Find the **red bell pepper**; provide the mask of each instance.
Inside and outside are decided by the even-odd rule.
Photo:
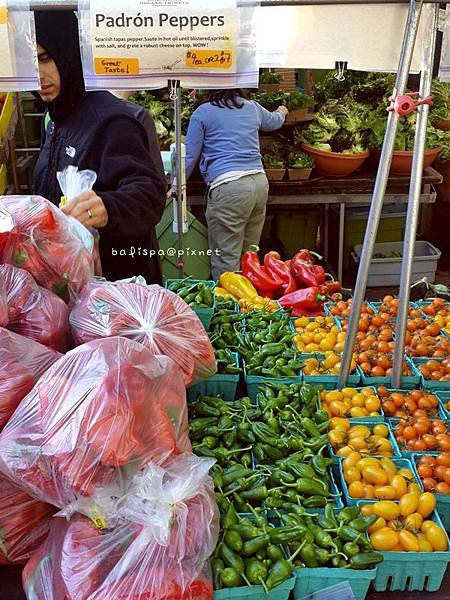
[[[291,313],[291,317],[298,317],[305,316],[309,318],[313,318],[325,315],[324,314],[324,306],[323,302],[319,302],[316,309],[311,310],[303,309],[292,309]]]
[[[326,282],[322,285],[320,287],[320,293],[329,296],[331,296],[336,293],[340,292],[341,288],[341,285],[339,281],[337,281],[332,280]]]
[[[297,290],[280,298],[279,301],[282,306],[287,309],[291,308],[296,309],[317,310],[320,302],[324,300],[324,296],[320,294],[320,289],[316,286],[306,288]]]
[[[322,266],[318,265],[314,265],[313,268],[313,273],[315,274],[318,285],[324,284],[326,280],[326,276],[325,271]]]
[[[317,277],[314,271],[314,266],[302,260],[298,259],[294,257],[291,263],[291,270],[294,277],[299,287],[311,287],[320,285],[317,279]]]
[[[280,254],[274,251],[271,251],[266,254],[264,258],[264,267],[267,273],[274,278],[280,278],[283,282],[281,288],[283,295],[287,294],[297,289],[296,283],[290,269],[290,261],[286,263],[280,260]]]
[[[249,250],[243,254],[241,261],[242,272],[245,277],[247,277],[261,294],[263,291],[274,290],[281,288],[283,284],[283,280],[278,277],[274,277],[267,273],[259,262],[259,258],[257,252],[259,250],[257,246],[251,246]]]
[[[313,252],[307,249],[302,249],[297,252],[293,259],[297,259],[302,260],[312,265],[314,265],[314,257],[318,258],[321,261],[322,257],[316,253]]]

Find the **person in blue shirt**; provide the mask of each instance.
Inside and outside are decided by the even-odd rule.
[[[264,224],[269,186],[262,162],[259,141],[259,131],[274,131],[282,126],[288,111],[286,107],[280,105],[274,113],[268,111],[255,101],[249,101],[242,89],[211,90],[208,101],[195,110],[190,119],[186,139],[186,179],[190,176],[198,161],[202,176],[208,186],[206,218],[207,222],[209,247],[212,251],[211,260],[212,278],[217,280],[224,271],[239,271],[241,254],[249,249],[251,245],[259,243]]]

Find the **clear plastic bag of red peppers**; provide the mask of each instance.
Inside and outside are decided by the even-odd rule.
[[[60,358],[61,354],[34,341],[0,327],[0,430],[4,427],[20,403],[31,390],[38,380],[47,369]]]
[[[7,329],[23,335],[60,352],[65,352],[68,348],[70,331],[69,320],[69,308],[62,299],[52,292],[38,285],[33,278],[31,274],[24,270],[4,263],[0,268],[0,280],[4,286],[7,309]],[[1,305],[0,307],[0,321],[1,319]]]
[[[137,282],[124,281],[114,282],[93,282],[86,285],[70,315],[70,320],[74,341],[80,344],[99,338],[118,335],[129,338],[141,343],[155,354],[171,357],[182,371],[186,386],[205,380],[216,372],[216,364],[214,352],[205,329],[195,313],[181,298],[174,293],[157,285],[146,285],[144,280],[138,277]]]
[[[207,473],[214,461],[189,454],[183,454],[170,460],[162,467],[151,464],[133,480],[125,496],[119,500],[111,498],[98,499],[99,516],[95,523],[83,516],[75,515],[69,521],[56,517],[47,540],[34,555],[24,569],[23,576],[24,590],[30,600],[74,599],[79,600],[212,600],[213,588],[206,564],[218,541],[219,521],[212,483]]]
[[[0,263],[5,263],[25,269],[30,273],[39,285],[55,293],[67,302],[77,295],[85,284],[94,276],[95,259],[91,251],[87,248],[78,228],[73,221],[47,200],[39,196],[2,196],[0,200]],[[90,232],[86,230],[86,236],[93,241]]]
[[[51,519],[55,509],[49,505],[32,498],[14,484],[0,476],[0,565],[24,564],[45,540],[50,528]]]
[[[180,371],[173,361],[167,357],[154,355],[140,344],[124,338],[114,337],[91,342],[72,350],[49,368],[22,402],[0,435],[0,471],[32,496],[64,510],[66,515],[82,511],[90,517],[95,508],[95,496],[107,488],[120,498],[132,477],[149,463],[159,464],[171,456],[191,450],[188,434],[186,395],[184,384]]]

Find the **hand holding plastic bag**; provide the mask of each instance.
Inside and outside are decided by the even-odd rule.
[[[97,174],[91,170],[83,170],[79,171],[77,166],[70,165],[63,170],[57,173],[57,178],[61,189],[64,195],[60,205],[64,205],[66,200],[69,201],[86,192],[92,190],[97,178]],[[95,264],[95,276],[101,276],[102,272],[98,245],[99,239],[98,231],[93,228],[87,228],[72,217],[67,217],[73,220],[74,226],[78,229],[81,239],[83,239],[86,247],[93,255]],[[88,231],[91,235],[86,235]]]
[[[94,260],[92,255],[85,247],[73,222],[47,200],[39,196],[2,196],[0,200],[0,263],[5,263],[25,269],[31,274],[39,285],[54,292],[66,301],[80,292],[82,288],[94,275]]]
[[[5,290],[7,313],[7,325],[8,329],[60,352],[66,351],[68,346],[70,330],[69,321],[69,309],[63,300],[50,291],[37,285],[30,273],[24,270],[4,263],[0,268],[0,286],[4,284]],[[0,294],[0,315],[1,313],[1,292]]]
[[[114,337],[85,344],[66,354],[49,369],[23,401],[0,436],[0,470],[32,496],[65,510],[67,514],[79,509],[79,500],[86,497],[93,498],[98,491],[108,487],[121,491],[134,474],[150,462],[160,463],[172,455],[191,450],[188,434],[186,395],[180,371],[168,357],[154,355],[141,345],[125,338]]]
[[[0,430],[4,427],[19,404],[31,390],[41,375],[62,355],[34,341],[0,327]]]
[[[24,564],[45,540],[50,528],[50,522],[55,509],[49,505],[33,499],[10,481],[0,477],[0,529],[1,533],[0,554],[0,565],[19,564]]]
[[[186,386],[202,381],[216,373],[216,363],[213,349],[203,325],[189,306],[176,294],[157,285],[144,285],[138,277],[135,284],[127,281],[109,282],[93,282],[86,285],[70,315],[70,322],[75,342],[80,344],[97,338],[119,335],[140,342],[155,354],[168,356],[173,359],[182,371]]]
[[[76,515],[68,523],[57,517],[47,540],[26,566],[23,576],[24,586],[28,598],[35,600],[50,600],[56,598],[67,598],[81,600],[211,600],[213,595],[212,585],[209,577],[205,575],[207,561],[217,544],[219,521],[212,483],[208,472],[214,461],[197,457],[191,454],[182,454],[162,466],[150,465],[133,479],[126,496],[98,507],[105,520],[105,527],[99,531],[87,518]]]

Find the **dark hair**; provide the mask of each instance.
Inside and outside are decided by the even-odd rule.
[[[242,98],[247,99],[247,95],[244,89],[229,89],[211,90],[209,93],[209,102],[213,105],[221,108],[225,107],[230,109],[237,108],[239,109],[243,107],[243,103],[238,101],[238,98]]]

